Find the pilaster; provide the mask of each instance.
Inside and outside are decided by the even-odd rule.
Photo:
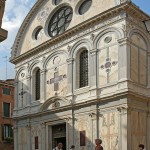
[[[94,49],[90,51],[90,60],[91,64],[90,62],[89,67],[90,72],[89,73],[90,87],[91,87],[90,90],[90,95],[93,96],[97,96],[97,82],[98,84],[97,79],[98,81],[97,76],[98,76],[97,73],[97,68],[98,70],[97,65],[97,49]]]
[[[26,78],[27,82],[27,106],[30,106],[31,102],[31,76],[27,76]]]
[[[14,101],[15,99],[14,106],[14,111],[18,109],[18,82],[16,81],[15,80],[14,85],[15,90],[14,93],[15,93],[14,96]]]
[[[119,61],[118,66],[119,64],[118,68],[119,66],[119,81],[130,80],[130,43],[129,39],[125,38],[121,39],[118,40],[119,46]]]
[[[45,101],[46,89],[46,85],[45,87],[46,83],[46,71],[48,70],[44,69],[42,70],[41,71],[41,88],[40,86],[41,90],[41,99],[40,97],[42,103],[43,102]]]
[[[42,146],[42,150],[46,150],[46,141],[45,143],[46,139],[46,124],[45,123],[41,123],[42,133],[42,140],[41,144]]]
[[[73,92],[73,65],[74,59],[72,58],[68,58],[70,59],[67,59],[68,66],[67,79],[68,80],[67,91],[68,95],[67,93],[68,96],[72,96]]]
[[[149,150],[150,148],[150,110],[147,114],[147,148],[145,149]]]
[[[27,150],[31,150],[32,149],[31,145],[32,147],[31,136],[31,127],[29,123],[26,127],[27,131]]]
[[[124,107],[120,107],[116,109],[120,112],[120,119],[119,117],[120,122],[119,131],[119,149],[122,150],[131,150],[131,110],[132,110],[131,108],[127,108],[123,106]]]
[[[148,86],[150,89],[150,51],[148,51]]]
[[[13,132],[14,130],[14,150],[19,150],[18,147],[18,129],[17,125],[14,125]]]

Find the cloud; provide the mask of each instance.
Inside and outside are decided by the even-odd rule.
[[[7,0],[6,2],[5,11],[3,19],[2,28],[7,30],[8,32],[8,37],[4,42],[0,43],[0,61],[2,57],[6,56],[10,57],[11,49],[12,46],[15,39],[17,33],[24,19],[31,8],[35,2],[37,0]],[[11,77],[11,76],[14,77],[14,71],[13,67],[15,67],[9,63],[8,62],[8,67],[10,67],[11,72],[8,72],[8,76]],[[3,63],[0,62],[0,71],[4,69],[3,67],[4,67]],[[3,77],[5,76],[0,74],[0,79],[5,78]]]

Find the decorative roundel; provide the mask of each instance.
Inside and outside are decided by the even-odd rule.
[[[80,5],[79,10],[79,14],[82,15],[88,11],[92,4],[92,0],[84,0],[84,2]]]
[[[62,1],[60,0],[53,0],[54,4],[57,5]]]
[[[41,27],[37,29],[34,35],[34,39],[37,40],[41,38],[43,33],[43,28]]]
[[[108,36],[104,39],[105,43],[110,43],[112,39],[112,37],[110,36]]]
[[[62,33],[66,30],[70,23],[72,19],[73,13],[73,12],[72,8],[68,6],[63,6],[65,7],[60,8],[53,16],[50,21],[48,27],[48,34],[52,37],[53,37]]]
[[[49,8],[47,7],[43,9],[41,13],[39,13],[37,18],[39,21],[43,21],[49,13],[47,12],[49,12]]]

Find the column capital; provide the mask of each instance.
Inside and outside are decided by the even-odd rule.
[[[90,55],[96,55],[98,50],[96,48],[91,50],[90,51]]]
[[[46,72],[48,70],[44,68],[45,69],[43,69],[39,72],[42,74]]]
[[[31,75],[29,75],[25,77],[27,78],[25,79],[30,80],[31,79]]]
[[[121,107],[117,107],[117,110],[121,113],[132,113],[130,112],[134,109],[131,107],[119,106]]]
[[[46,123],[44,122],[43,122],[40,124],[42,128],[45,128],[46,127]]]
[[[68,118],[65,118],[66,122],[76,121],[78,120],[74,117],[69,116]]]
[[[26,125],[27,130],[30,130],[31,129],[31,125],[27,124],[29,125]]]
[[[68,64],[71,63],[73,63],[74,59],[75,58],[69,58],[66,60]]]
[[[119,39],[118,42],[120,46],[123,45],[129,44],[130,45],[132,41],[127,38],[121,38],[123,39]]]
[[[97,114],[95,112],[91,112],[90,114],[89,112],[89,117],[92,119],[96,119],[97,118]]]

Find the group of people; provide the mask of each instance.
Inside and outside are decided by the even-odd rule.
[[[102,140],[100,139],[96,139],[95,141],[96,147],[95,145],[95,150],[103,150],[103,148],[101,144],[102,144]],[[63,150],[62,147],[63,149],[63,144],[62,143],[58,143],[57,147],[56,147],[52,150]],[[143,144],[139,144],[139,150],[144,150],[144,145]],[[73,144],[70,149],[73,150],[75,147]]]

